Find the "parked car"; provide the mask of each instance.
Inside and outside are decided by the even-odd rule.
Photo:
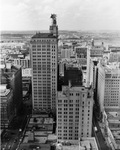
[[[94,128],[95,132],[99,131],[98,130],[96,126]]]

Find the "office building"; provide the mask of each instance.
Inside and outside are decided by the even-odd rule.
[[[88,45],[87,52],[87,69],[86,78],[86,82],[85,86],[88,87],[92,84],[93,84],[93,72],[94,64],[92,58],[90,56],[90,48]]]
[[[27,58],[21,59],[17,58],[16,60],[15,58],[13,64],[15,65],[19,65],[23,67],[21,68],[30,68],[31,67],[30,64],[30,60],[27,56]]]
[[[100,105],[102,113],[104,110],[104,108],[116,109],[120,109],[120,71],[119,64],[117,65],[118,64],[111,65],[107,65],[103,66],[100,62],[98,65],[98,84],[97,95]]]
[[[78,58],[82,58],[87,59],[87,47],[76,47],[75,50],[76,53]]]
[[[33,105],[33,109],[55,109],[56,107],[56,103],[57,85],[57,61],[58,43],[58,28],[56,20],[56,15],[54,14],[51,15],[52,20],[52,24],[50,27],[50,33],[36,33],[31,39],[31,57],[32,75],[32,95]]]
[[[15,114],[15,111],[13,101],[13,91],[12,89],[8,89],[6,88],[6,84],[1,84],[0,87],[0,105],[1,119],[1,129],[7,129],[10,121],[11,121]]]
[[[71,46],[67,46],[65,49],[64,46],[61,50],[61,58],[70,58],[73,54],[73,48]]]
[[[21,113],[22,105],[22,71],[20,66],[13,66],[10,62],[6,62],[5,65],[5,67],[1,69],[0,74],[1,72],[1,84],[5,84],[7,85],[7,89],[12,89],[13,91],[13,100],[15,112],[15,115],[19,115],[17,114]]]
[[[109,57],[109,62],[120,62],[120,51],[118,52],[110,52]]]
[[[57,111],[57,133],[58,141],[69,141],[73,142],[78,141],[79,138],[82,137],[91,137],[92,129],[92,124],[93,106],[93,98],[92,89],[90,88],[86,88],[81,86],[75,87],[71,87],[71,85],[69,81],[69,86],[63,86],[61,92],[58,92]]]
[[[103,57],[103,53],[105,49],[105,47],[103,41],[101,45],[96,45],[95,46],[94,41],[92,38],[91,44],[90,48],[91,46],[90,51],[90,57],[96,57],[100,58]]]
[[[64,61],[60,61],[58,62],[59,68],[59,75],[64,76],[64,72],[65,68],[64,70],[65,66],[65,62]]]
[[[31,67],[30,60],[30,56],[29,55],[25,56],[27,55],[20,53],[19,54],[15,53],[16,54],[10,54],[8,55],[9,59],[9,61],[10,59],[14,66],[20,65],[18,66],[21,66],[23,68],[30,68]]]
[[[23,93],[23,100],[27,98],[29,98],[29,95],[30,97],[32,90],[31,92],[32,87],[31,82],[32,75],[32,71],[31,68],[25,68],[27,69],[22,69],[22,87],[23,91],[22,89]]]

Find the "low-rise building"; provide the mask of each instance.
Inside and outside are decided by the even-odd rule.
[[[39,115],[32,115],[32,117],[31,117],[28,125],[28,129],[32,129],[33,128],[34,129],[35,127],[35,130],[44,131],[46,131],[46,134],[48,132],[49,133],[53,133],[53,122],[54,124],[53,118],[44,117],[43,115],[43,117]]]
[[[116,111],[111,111],[110,109],[106,109],[104,112],[103,119],[104,117],[104,122],[103,120],[104,126],[104,130],[106,138],[107,139],[109,144],[113,150],[119,150],[120,148],[120,110]]]
[[[59,143],[56,144],[56,149],[59,145],[59,148],[62,148],[58,150],[98,150],[98,145],[97,147],[96,139],[93,137],[85,137],[87,138],[82,138],[74,143],[69,143],[71,142],[66,141]]]

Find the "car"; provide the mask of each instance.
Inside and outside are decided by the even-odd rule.
[[[9,150],[11,147],[11,145],[9,145],[8,148]]]
[[[95,132],[99,131],[98,130],[96,126],[94,128]]]
[[[23,130],[20,128],[19,131],[20,132]]]
[[[23,139],[18,140],[21,142],[22,140]]]

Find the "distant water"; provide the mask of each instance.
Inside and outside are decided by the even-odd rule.
[[[81,32],[80,30],[79,34],[81,34],[85,36],[87,36],[95,40],[94,41],[95,45],[99,44],[97,45],[100,45],[103,41],[105,46],[109,45],[120,46],[120,31],[119,30],[117,31],[112,31],[114,30],[111,31],[107,30],[109,31],[105,31],[101,30],[103,31],[83,31]]]
[[[77,37],[88,38],[90,41],[93,37],[95,45],[100,45],[103,41],[104,43],[104,45],[107,46],[109,45],[120,46],[120,31],[102,31],[104,30],[100,31],[71,31],[63,30],[59,30],[59,35],[64,34],[65,36],[69,35],[70,36],[77,35]],[[1,31],[1,35],[3,39],[7,38],[7,40],[10,36],[10,39],[16,37],[21,38],[29,36],[29,37],[33,35],[37,32],[49,32],[48,30],[36,31],[38,30],[35,30],[31,31]]]

